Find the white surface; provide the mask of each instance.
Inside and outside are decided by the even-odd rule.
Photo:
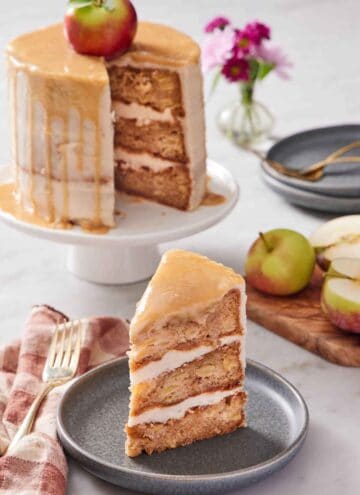
[[[200,38],[202,25],[208,18],[219,13],[229,15],[238,23],[255,18],[263,19],[273,26],[277,41],[283,44],[295,62],[292,82],[283,82],[271,76],[259,91],[258,98],[269,106],[278,119],[277,134],[282,135],[309,127],[348,122],[360,122],[360,32],[359,28],[360,4],[357,0],[225,0],[221,2],[213,0],[134,0],[141,17],[170,23]],[[302,451],[285,469],[259,484],[243,490],[236,495],[354,495],[359,492],[360,480],[359,412],[360,408],[360,369],[348,369],[333,365],[249,322],[248,341],[248,355],[279,371],[299,388],[309,405],[311,418],[309,436]],[[119,288],[92,285],[75,278],[63,269],[63,246],[33,239],[0,224],[0,292],[1,342],[7,342],[20,335],[27,314],[32,304],[44,302],[53,305],[75,317],[99,314],[131,316],[136,302],[145,287],[145,283]],[[241,188],[240,202],[228,218],[212,229],[182,241],[163,245],[162,250],[173,246],[196,250],[241,270],[248,247],[259,231],[275,227],[290,227],[308,234],[332,215],[313,214],[291,206],[267,188],[260,179],[257,160],[234,147],[218,132],[214,121],[216,112],[230,99],[236,97],[236,89],[222,84],[209,102],[207,119],[209,156],[226,165],[238,180]],[[0,51],[4,48],[6,40],[24,30],[59,20],[63,13],[65,0],[12,0],[0,16]],[[131,493],[96,479],[71,462],[68,495],[127,495]],[[5,92],[4,65],[0,67],[0,163],[8,163],[10,154],[9,131],[4,112],[6,100]]]

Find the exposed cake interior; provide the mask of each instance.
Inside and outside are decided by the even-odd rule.
[[[131,388],[130,414],[126,429],[128,437],[127,444],[127,454],[134,457],[144,451],[148,453],[187,444],[197,440],[228,432],[245,425],[245,412],[246,394],[243,389],[245,373],[245,305],[246,299],[243,279],[231,270],[200,255],[179,250],[173,250],[165,254],[156,273],[138,305],[130,330],[131,349],[129,355]]]
[[[149,23],[142,23],[131,51],[120,58],[109,63],[108,67],[115,120],[115,137],[116,187],[129,193],[137,194],[183,210],[197,208],[205,192],[205,159],[206,161],[202,84],[199,61],[200,51],[196,43],[185,35],[167,27]]]

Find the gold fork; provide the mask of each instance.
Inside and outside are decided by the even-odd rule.
[[[40,391],[36,397],[29,410],[7,449],[8,454],[20,440],[31,431],[35,419],[40,406],[50,391],[72,379],[75,375],[77,370],[80,356],[82,323],[81,320],[78,320],[56,325],[53,334],[42,376],[43,385]]]
[[[323,176],[326,168],[330,165],[345,163],[360,163],[360,156],[341,156],[352,149],[360,147],[360,141],[355,141],[339,149],[332,153],[324,159],[319,161],[303,169],[297,170],[287,168],[279,162],[274,160],[268,159],[263,153],[258,150],[248,148],[248,149],[278,172],[284,175],[295,178],[308,181],[317,181]]]

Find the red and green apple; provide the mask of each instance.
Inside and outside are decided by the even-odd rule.
[[[137,14],[130,0],[69,0],[68,5],[68,9],[64,21],[65,33],[70,43],[77,52],[84,55],[101,56],[109,59],[126,52],[129,48],[135,36],[137,27]]]
[[[275,229],[265,233],[261,233],[259,237],[250,248],[245,265],[246,276],[248,283],[260,291],[266,293],[274,295],[288,295],[296,293],[300,291],[306,287],[310,281],[313,273],[315,262],[315,253],[313,248],[307,239],[301,234],[292,230],[286,229]]]

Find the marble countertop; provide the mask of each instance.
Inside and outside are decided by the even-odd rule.
[[[141,17],[174,25],[200,39],[202,26],[206,20],[217,14],[229,15],[240,24],[255,17],[265,21],[273,27],[276,40],[284,46],[295,63],[291,82],[279,81],[272,75],[259,90],[258,98],[267,104],[277,118],[276,134],[280,136],[309,127],[338,123],[358,122],[360,114],[360,59],[358,55],[360,3],[356,0],[226,0],[220,3],[214,0],[134,0]],[[309,405],[311,420],[309,435],[303,449],[287,468],[258,484],[241,491],[241,495],[321,495],[350,495],[358,492],[360,484],[359,460],[360,370],[335,366],[249,322],[248,355],[281,373],[298,387]],[[27,313],[33,304],[46,303],[56,307],[75,318],[91,314],[131,317],[135,304],[145,287],[144,283],[121,287],[108,287],[93,285],[77,279],[65,271],[65,247],[27,237],[0,224],[0,345],[19,336]],[[175,246],[196,250],[241,270],[248,247],[259,231],[277,227],[289,227],[308,234],[330,216],[314,213],[290,206],[268,189],[262,182],[257,160],[231,145],[218,131],[215,124],[216,111],[236,96],[236,89],[221,85],[207,105],[208,155],[223,164],[233,173],[241,187],[240,201],[230,216],[218,226],[179,242]],[[65,0],[11,0],[0,20],[0,53],[13,35],[62,19]],[[129,492],[99,481],[71,462],[68,495],[87,494],[125,495]],[[5,66],[0,63],[0,164],[8,164],[10,157],[9,131],[6,113],[6,95]],[[174,244],[161,246],[164,250]]]

